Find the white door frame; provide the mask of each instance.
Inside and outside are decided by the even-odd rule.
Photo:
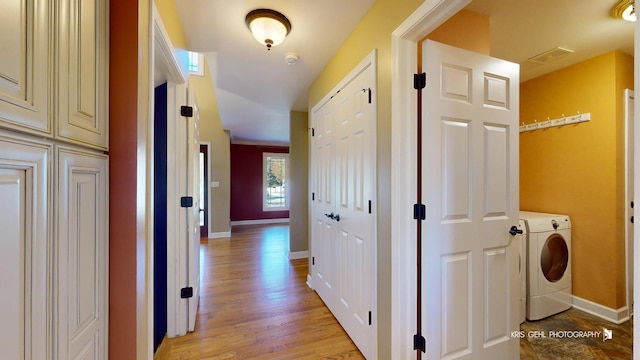
[[[638,89],[640,85],[640,21],[635,21],[634,44],[634,89]],[[638,144],[640,140],[640,127],[638,123],[640,120],[640,98],[635,96],[634,103],[634,143]],[[633,266],[634,290],[633,298],[635,303],[640,301],[640,262],[636,261]],[[640,146],[634,146],[634,189],[640,189],[640,177],[638,173],[640,170]],[[634,226],[634,259],[640,258],[640,226]],[[640,324],[636,321],[633,325],[633,344],[634,348],[638,349],[640,345]],[[640,191],[634,191],[634,202],[637,204],[640,199]],[[633,352],[633,360],[640,360],[640,351]]]
[[[173,88],[167,91],[176,93],[175,85],[187,84],[188,74],[184,60],[188,56],[185,51],[178,53],[172,43],[156,7],[152,2],[150,28],[151,35],[149,40],[150,55],[150,74],[149,79],[150,97],[149,120],[154,118],[154,98],[155,76],[159,76],[174,84]],[[150,278],[148,284],[147,311],[149,315],[148,333],[150,354],[153,354],[153,281],[153,241],[148,243],[147,261],[148,270],[146,275]],[[178,306],[176,298],[167,295],[167,334],[177,334],[175,318]],[[168,271],[170,275],[173,270],[174,276],[167,276],[168,282],[167,294],[179,294],[179,287],[175,279],[181,266],[168,260]],[[170,236],[168,241],[167,250],[169,259],[178,257],[176,252],[177,244],[170,242],[176,238]],[[149,204],[149,227],[148,231],[150,238],[153,238],[153,204]],[[153,121],[149,121],[149,132],[148,147],[152,150],[154,145],[153,126]],[[153,151],[148,151],[148,163],[153,165]],[[177,109],[175,113],[168,112],[169,123],[172,115],[175,119]],[[168,102],[175,101],[175,95],[168,96]],[[151,194],[153,193],[154,185],[150,184],[148,189]],[[151,167],[149,177],[153,178],[154,169]]]
[[[416,92],[413,88],[413,77],[418,67],[417,43],[435,29],[472,1],[470,0],[427,0],[392,33],[392,41],[392,179],[391,188],[395,190],[392,199],[392,272],[391,347],[392,359],[408,359],[413,357],[413,336],[416,332],[416,285],[417,277],[414,259],[416,252],[416,228],[413,216],[413,205],[416,201],[416,142],[417,105]]]
[[[633,113],[629,107],[629,100],[635,101],[634,91],[629,89],[624,89],[625,108],[625,161],[625,218],[624,222],[625,226],[625,248],[626,264],[625,268],[626,276],[626,295],[627,317],[631,317],[633,313],[633,296],[632,292],[634,288],[633,283],[633,268],[635,262],[633,256],[634,242],[634,236],[629,230],[630,226],[633,230],[633,227],[630,222],[630,218],[634,215],[634,210],[632,210],[629,203],[630,193],[634,188],[630,180],[634,180],[634,174],[630,174],[630,161],[633,161],[633,155],[630,150],[636,149],[633,145],[633,149],[629,149],[633,140],[632,136],[635,136],[632,132],[634,128],[632,121],[634,121]]]
[[[416,277],[414,262],[406,260],[414,258],[416,250],[416,231],[413,219],[412,207],[415,202],[416,176],[416,157],[415,120],[417,116],[417,102],[412,81],[417,68],[417,42],[471,2],[471,0],[427,0],[392,33],[392,189],[396,189],[392,198],[392,332],[392,359],[409,359],[414,352],[412,340],[416,330],[415,307],[416,293],[415,289]],[[640,20],[635,25],[634,50],[634,90],[640,87]],[[636,98],[634,104],[634,143],[640,142],[640,127],[638,123],[640,116],[640,100]],[[640,146],[634,149],[634,188],[640,189],[640,177],[637,172],[640,167]],[[638,261],[634,265],[634,302],[640,302],[640,278]],[[634,258],[640,258],[640,227],[634,227]],[[640,345],[640,324],[635,321],[633,333],[635,348]],[[634,192],[634,203],[640,203],[640,192]],[[633,356],[633,360],[640,360],[640,351],[636,351]]]

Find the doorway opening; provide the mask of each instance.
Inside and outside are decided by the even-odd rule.
[[[200,227],[200,238],[209,238],[209,160],[209,145],[206,143],[200,143],[200,150],[199,158],[200,176],[199,186],[200,196],[199,223]]]

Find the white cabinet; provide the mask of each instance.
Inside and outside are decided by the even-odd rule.
[[[107,124],[108,102],[108,0],[86,0],[80,1],[58,0],[58,10],[57,35],[56,39],[57,57],[56,89],[55,94],[57,98],[56,135],[60,139],[106,150],[108,144],[108,128]]]
[[[57,321],[57,359],[106,359],[106,353],[107,313],[106,302],[108,289],[107,278],[107,191],[107,160],[106,156],[82,150],[63,147],[56,147],[57,171],[56,215],[57,233],[56,240],[57,258],[56,264],[57,312],[59,318],[66,321]]]
[[[11,0],[2,2],[0,14],[0,288],[4,294],[0,299],[0,358],[27,360],[107,359],[108,266],[108,176],[108,157],[101,152],[108,149],[108,0]]]
[[[3,5],[0,14],[0,48],[2,52],[0,59],[0,127],[6,128],[99,149],[108,149],[108,0],[85,0],[81,1],[63,0],[52,1],[42,0],[12,0]]]
[[[0,135],[0,288],[4,294],[0,298],[0,347],[3,359],[23,359],[27,360],[52,359],[50,343],[52,316],[50,304],[52,297],[52,276],[53,270],[51,249],[51,195],[50,191],[51,175],[51,146],[37,142],[12,139]]]
[[[49,0],[14,0],[3,2],[0,14],[0,48],[2,52],[0,56],[0,126],[17,130],[48,136],[52,136],[51,115],[52,104],[50,100],[51,90],[51,80],[50,25],[49,21],[52,10]]]

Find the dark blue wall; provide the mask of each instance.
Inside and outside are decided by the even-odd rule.
[[[154,129],[155,133],[154,146],[154,167],[155,171],[154,194],[154,316],[154,353],[161,343],[167,331],[167,85],[166,83],[155,88],[155,100]]]

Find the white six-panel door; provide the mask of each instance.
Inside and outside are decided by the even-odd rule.
[[[375,234],[375,147],[376,113],[375,90],[375,52],[346,77],[333,96],[314,109],[311,121],[314,134],[311,141],[312,161],[312,189],[314,198],[312,202],[312,270],[314,287],[323,300],[364,355],[372,359],[376,357],[377,347],[376,337],[375,268],[376,245]]]
[[[200,230],[199,223],[199,118],[195,95],[185,84],[177,84],[170,81],[167,85],[167,112],[168,116],[167,157],[167,215],[169,219],[176,219],[167,223],[168,242],[167,247],[167,289],[168,293],[167,312],[167,333],[169,337],[181,336],[194,330],[199,297],[200,270],[199,261]],[[185,117],[180,114],[180,107],[186,104],[193,107],[193,117]],[[181,201],[182,197],[193,197],[193,207],[182,207]],[[193,296],[189,298],[181,298],[181,289],[193,288]]]
[[[428,359],[519,359],[519,341],[511,336],[511,331],[518,330],[518,252],[515,237],[508,232],[511,226],[518,224],[519,203],[518,114],[519,66],[515,64],[426,40],[423,46],[423,67],[427,76],[427,87],[423,96],[423,137],[424,141],[423,166],[423,190],[426,196],[427,217],[423,231],[423,313]]]
[[[188,331],[191,332],[195,330],[196,315],[199,302],[200,278],[200,236],[199,213],[200,209],[205,207],[200,204],[200,172],[199,160],[200,152],[200,121],[196,95],[192,87],[188,89],[188,104],[193,107],[193,117],[186,119],[188,128],[186,145],[188,149],[186,165],[186,171],[188,179],[188,195],[193,197],[193,207],[187,209],[187,229],[188,233],[187,242],[187,253],[186,270],[188,273],[188,286],[193,287],[193,296],[188,299]]]

